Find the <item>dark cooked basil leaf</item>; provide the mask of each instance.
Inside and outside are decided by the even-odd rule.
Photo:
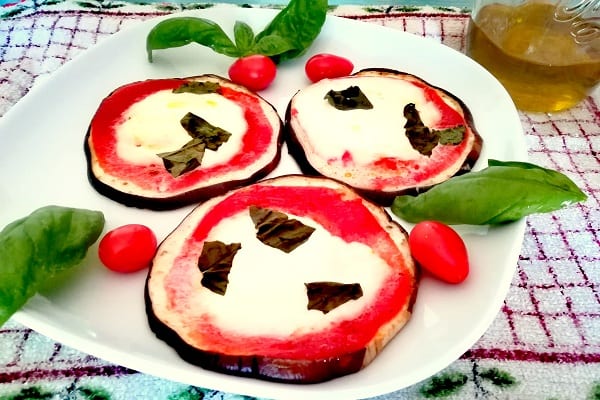
[[[405,134],[409,141],[412,147],[420,153],[427,156],[431,156],[433,150],[438,144],[447,145],[456,145],[461,143],[464,137],[465,128],[462,124],[455,127],[440,130],[430,129],[424,124],[414,103],[408,103],[404,108],[403,112],[406,122],[404,126],[405,130]]]
[[[206,146],[202,139],[192,139],[179,149],[171,152],[167,152],[156,154],[162,158],[165,169],[174,177],[178,177],[187,172],[191,171],[200,166]]]
[[[191,137],[202,140],[205,144],[207,149],[215,151],[220,147],[220,145],[227,141],[232,134],[219,127],[214,126],[201,117],[189,112],[180,121],[182,126],[188,133]]]
[[[372,104],[366,96],[358,86],[351,86],[347,88],[339,91],[330,90],[324,97],[332,106],[339,110],[345,110],[364,109],[366,110],[374,108]]]
[[[426,127],[422,121],[418,111],[414,103],[408,103],[403,110],[406,121],[404,126],[405,130],[405,134],[409,141],[412,147],[420,153],[427,156],[431,156],[433,148],[437,147],[439,137],[427,127]]]
[[[220,86],[218,82],[204,81],[187,81],[181,85],[173,90],[172,92],[177,94],[184,93],[203,94],[216,93],[220,90]]]
[[[462,124],[454,127],[441,130],[433,130],[438,135],[439,139],[439,144],[446,145],[456,145],[460,144],[463,140],[465,132],[465,128]]]
[[[268,209],[255,206],[250,206],[249,210],[251,218],[257,230],[256,236],[262,243],[280,250],[289,253],[302,244],[311,236],[315,229],[302,223],[295,219],[289,219],[287,215],[278,211]]]
[[[219,295],[225,295],[228,283],[228,278],[232,265],[233,259],[237,252],[241,247],[240,243],[225,244],[220,241],[208,241],[204,242],[201,254],[198,260],[198,266],[203,275],[201,280],[201,284],[208,289]]]
[[[321,281],[323,282],[315,282],[305,283],[307,291],[308,301],[307,310],[315,309],[321,311],[325,314],[351,300],[355,300],[363,296],[362,288],[359,283],[346,284],[335,282]]]
[[[172,176],[176,178],[187,172],[189,172],[200,166],[206,149],[216,151],[222,144],[228,140],[231,134],[221,128],[212,125],[202,118],[192,113],[188,112],[180,121],[181,125],[193,139],[177,150],[170,152],[156,154],[163,159],[163,164]]]

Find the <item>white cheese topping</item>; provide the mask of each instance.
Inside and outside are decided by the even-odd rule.
[[[226,294],[222,296],[203,288],[194,292],[192,309],[211,310],[212,316],[220,327],[233,330],[243,330],[244,334],[271,335],[287,335],[303,330],[324,329],[332,318],[349,317],[360,311],[366,302],[372,302],[390,269],[369,247],[363,244],[345,242],[311,220],[290,216],[316,229],[307,241],[289,253],[265,245],[256,238],[255,228],[248,212],[244,211],[222,221],[211,230],[208,240],[219,240],[227,244],[237,242],[243,245],[234,258]],[[320,311],[306,309],[308,300],[304,283],[316,281],[331,281],[343,283],[360,283],[364,297],[347,302],[326,314]],[[198,281],[202,278],[198,270]]]
[[[140,101],[135,103],[124,113],[123,120],[115,129],[117,134],[117,153],[119,157],[133,164],[141,165],[162,162],[156,154],[177,150],[192,138],[181,125],[180,120],[189,112],[201,117],[211,124],[227,131],[232,134],[227,141],[221,145],[217,151],[206,150],[202,165],[207,167],[227,160],[237,153],[240,146],[243,135],[247,128],[247,123],[244,117],[242,108],[236,103],[216,93],[204,94],[200,95],[191,93],[174,93],[170,90],[163,90],[150,95]]]
[[[402,159],[412,159],[420,157],[419,152],[413,149],[404,133],[404,127],[406,120],[403,115],[405,104],[414,103],[425,125],[432,126],[439,120],[440,116],[438,109],[424,98],[423,90],[402,79],[368,76],[370,77],[355,77],[321,81],[302,90],[294,99],[294,108],[298,110],[297,121],[303,132],[307,134],[310,147],[319,153],[323,159],[341,159],[344,152],[348,151],[356,164],[366,164],[383,157],[392,157]],[[357,84],[373,105],[373,109],[365,110],[339,110],[330,105],[324,97],[329,90],[342,90]]]

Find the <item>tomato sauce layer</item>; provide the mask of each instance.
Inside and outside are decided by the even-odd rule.
[[[440,113],[440,118],[435,125],[429,128],[440,130],[460,126],[465,126],[465,134],[462,142],[457,145],[443,145],[439,144],[434,148],[431,156],[422,156],[413,160],[408,160],[391,157],[384,157],[374,161],[367,167],[381,173],[372,179],[370,184],[376,189],[384,190],[388,187],[394,187],[406,184],[410,186],[415,182],[421,182],[443,173],[449,165],[456,163],[465,158],[467,154],[466,148],[470,143],[471,133],[463,115],[444,101],[443,97],[434,89],[420,82],[410,82],[421,89],[427,102],[433,103]]]
[[[338,355],[342,352],[351,352],[361,350],[372,340],[380,327],[395,317],[411,298],[414,278],[407,270],[403,256],[389,235],[357,196],[348,197],[348,193],[321,187],[273,186],[259,184],[235,192],[209,210],[179,253],[185,257],[207,238],[212,228],[222,220],[245,210],[252,205],[271,208],[283,212],[312,219],[324,227],[332,234],[348,242],[358,242],[369,246],[389,267],[389,278],[379,290],[375,300],[351,319],[332,321],[327,329],[286,336],[245,335],[223,331],[213,324],[209,315],[196,316],[189,333],[204,349],[240,355],[249,354],[296,359],[321,359]],[[180,281],[188,273],[178,270],[177,257],[170,277],[165,280],[165,288],[170,297],[177,296],[180,302],[193,295],[194,286],[189,282]]]
[[[185,188],[213,177],[248,167],[259,157],[267,152],[274,140],[272,128],[263,111],[260,101],[252,95],[224,86],[220,87],[219,94],[236,103],[242,108],[248,127],[243,137],[241,149],[227,161],[204,168],[200,166],[194,170],[175,178],[168,172],[158,157],[156,162],[143,165],[135,165],[121,158],[117,153],[117,135],[115,129],[121,123],[123,116],[131,105],[158,91],[175,89],[187,81],[182,79],[159,79],[133,83],[119,88],[103,101],[92,121],[90,129],[90,145],[99,165],[107,174],[132,183],[144,189],[166,192]]]

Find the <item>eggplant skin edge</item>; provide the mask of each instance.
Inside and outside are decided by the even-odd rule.
[[[310,360],[296,360],[276,359],[255,355],[227,355],[201,350],[188,344],[173,330],[161,322],[154,313],[150,302],[147,285],[144,291],[149,326],[157,338],[167,343],[185,361],[205,369],[230,375],[276,382],[308,384],[322,382],[359,371],[362,367],[366,349],[326,359]]]
[[[245,355],[223,354],[202,350],[189,344],[174,330],[159,319],[154,312],[149,292],[149,282],[152,272],[151,264],[145,281],[144,292],[145,309],[149,326],[156,337],[164,342],[176,352],[184,361],[204,369],[241,377],[284,383],[311,384],[323,382],[355,373],[366,367],[403,328],[410,320],[417,295],[422,272],[417,262],[411,257],[413,268],[412,291],[404,306],[391,322],[393,326],[382,325],[384,331],[382,335],[377,335],[361,349],[330,358],[310,360],[276,358],[257,355]],[[391,217],[389,213],[381,207],[387,219],[380,224],[397,228],[408,239],[408,233],[402,225]],[[290,174],[267,179],[262,182],[289,177],[310,178],[300,174]],[[315,179],[334,181],[352,191],[357,191],[345,183],[326,177],[319,177]],[[363,202],[369,202],[379,207],[376,203],[363,197]],[[388,330],[394,333],[390,336]]]
[[[99,180],[93,172],[93,163],[91,150],[89,142],[91,123],[87,130],[84,139],[84,152],[86,159],[87,178],[92,187],[100,194],[112,200],[129,207],[159,211],[171,210],[202,202],[211,198],[225,193],[230,190],[251,184],[265,177],[279,165],[281,159],[284,140],[284,125],[280,117],[276,142],[277,150],[272,160],[245,179],[227,181],[208,186],[198,187],[176,195],[161,197],[149,197],[123,192]],[[192,80],[206,77],[210,77],[229,82],[226,78],[211,74],[185,78],[173,78],[183,80]],[[278,115],[276,108],[260,95],[253,93],[263,102],[267,105]],[[110,92],[107,97],[112,96]]]
[[[97,192],[110,199],[129,207],[159,211],[171,210],[197,203],[200,203],[211,198],[225,193],[230,190],[248,185],[265,177],[276,168],[280,161],[281,157],[281,145],[283,141],[283,136],[280,132],[278,140],[278,149],[276,154],[272,161],[259,170],[245,179],[239,180],[228,181],[213,185],[198,188],[173,196],[152,198],[123,192],[98,180],[92,170],[91,153],[88,142],[89,132],[85,138],[84,146],[87,162],[87,173],[88,181]]]
[[[481,153],[483,145],[483,139],[476,129],[472,113],[462,100],[447,90],[431,84],[416,75],[387,68],[365,68],[354,73],[350,76],[359,76],[365,73],[372,73],[391,74],[415,78],[451,98],[459,104],[464,114],[464,118],[474,136],[474,142],[461,167],[451,176],[448,179],[471,171],[478,159]],[[303,147],[295,133],[291,127],[291,108],[293,97],[287,104],[284,120],[284,127],[285,141],[288,148],[288,152],[296,162],[302,173],[311,176],[324,176],[321,172],[317,171],[310,163]],[[423,186],[419,187],[412,187],[394,191],[386,191],[376,190],[354,187],[357,192],[366,198],[376,203],[385,207],[391,206],[395,197],[401,195],[416,195],[427,190],[433,186]]]

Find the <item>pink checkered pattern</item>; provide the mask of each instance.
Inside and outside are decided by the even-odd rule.
[[[528,387],[511,392],[507,398],[548,398],[551,394],[584,399],[589,393],[588,387],[600,382],[600,160],[600,93],[597,93],[570,111],[555,115],[521,113],[531,162],[558,170],[572,178],[589,197],[587,201],[555,213],[531,216],[527,220],[527,230],[516,273],[501,311],[484,336],[448,370],[463,370],[495,361],[525,381],[534,381]],[[73,3],[14,12],[18,7],[10,8],[15,16],[0,18],[0,115],[4,114],[35,83],[90,46],[126,26],[151,17],[180,9],[172,8],[125,6],[117,10],[81,9]],[[56,343],[14,322],[9,322],[0,333],[0,392],[39,380],[75,381],[85,376],[126,377],[137,375],[134,371],[109,364]],[[430,37],[458,50],[464,50],[468,17],[465,13],[425,9],[407,12],[397,7],[382,7],[374,12],[361,9],[340,7],[332,13]],[[409,388],[382,398],[390,399],[413,398],[419,394],[416,388]],[[477,389],[476,384],[465,398],[496,398],[493,392]],[[154,385],[166,383],[145,378]],[[548,382],[557,384],[548,388]],[[570,379],[562,378],[574,374]]]

